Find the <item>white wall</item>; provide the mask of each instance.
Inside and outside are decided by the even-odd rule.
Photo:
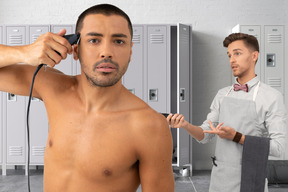
[[[150,24],[154,23],[173,24],[179,22],[187,24],[192,24],[193,28],[193,100],[194,105],[193,120],[193,124],[201,124],[205,119],[212,101],[218,89],[231,84],[231,72],[226,54],[226,50],[222,47],[222,42],[225,37],[231,33],[231,28],[238,24],[253,24],[288,25],[288,1],[282,0],[222,0],[126,0],[108,0],[110,1],[89,0],[0,0],[0,25],[7,24],[74,24],[79,14],[87,8],[95,4],[102,3],[111,3],[122,8],[131,18],[133,24]],[[211,169],[210,156],[214,155],[214,143],[203,145],[193,142],[193,163],[194,169]]]

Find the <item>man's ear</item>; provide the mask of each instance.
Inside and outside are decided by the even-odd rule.
[[[253,59],[255,62],[256,64],[256,60],[257,61],[259,56],[259,52],[257,51],[255,51],[251,54],[253,55]]]
[[[135,43],[131,41],[131,48],[130,52],[129,63],[130,63],[132,55],[132,51],[133,53],[132,48],[134,44]]]
[[[74,60],[78,60],[79,59],[78,54],[78,47],[79,49],[78,44],[74,44],[72,48],[73,48],[73,56]]]

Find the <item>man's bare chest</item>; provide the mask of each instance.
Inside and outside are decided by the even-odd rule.
[[[45,158],[52,163],[61,169],[74,169],[79,173],[91,178],[96,178],[119,177],[125,172],[128,172],[134,169],[137,162],[137,159],[134,146],[135,146],[135,141],[133,136],[129,131],[131,126],[128,121],[122,118],[115,118],[113,119],[101,116],[92,118],[87,118],[70,114],[65,114],[63,118],[51,124],[46,150]]]

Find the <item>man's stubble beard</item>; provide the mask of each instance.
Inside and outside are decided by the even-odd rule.
[[[97,87],[109,87],[114,85],[121,80],[123,75],[124,75],[127,70],[130,60],[130,58],[128,61],[126,66],[120,70],[119,67],[118,63],[111,61],[103,60],[94,64],[92,70],[93,68],[92,73],[94,73],[94,75],[90,75],[87,71],[87,67],[86,66],[83,62],[81,58],[79,57],[80,64],[83,72],[85,74],[86,78],[91,85]],[[102,62],[111,63],[116,66],[116,68],[115,72],[96,72],[96,68],[100,63],[104,63]],[[116,73],[116,74],[113,73],[117,72]]]

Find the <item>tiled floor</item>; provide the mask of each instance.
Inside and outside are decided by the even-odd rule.
[[[208,192],[209,187],[210,175],[210,171],[194,171],[192,177],[182,177],[176,170],[174,174],[175,178],[175,192]],[[18,170],[7,170],[7,176],[0,176],[0,192],[23,192],[27,191],[27,178],[24,174],[24,169]],[[31,178],[30,176],[31,184],[31,192],[43,192],[43,170],[31,170]],[[288,192],[288,185],[274,185],[269,187],[269,192]],[[141,192],[141,187],[136,191]]]

